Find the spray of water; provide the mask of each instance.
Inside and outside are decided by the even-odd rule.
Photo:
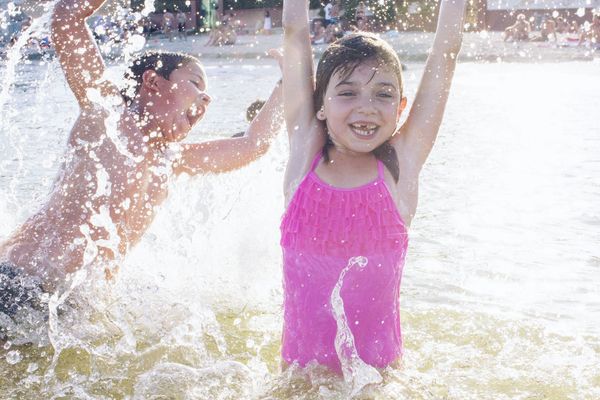
[[[46,31],[49,25],[51,14],[49,10],[53,10],[55,3],[59,0],[54,0],[45,5],[46,12],[41,17],[33,19],[31,24],[18,38],[14,45],[8,51],[5,65],[4,72],[0,77],[0,81],[2,85],[0,93],[0,110],[3,110],[6,104],[10,99],[12,90],[17,74],[15,73],[16,68],[22,57],[22,50],[28,42],[33,33]]]
[[[359,356],[355,346],[354,337],[350,329],[344,309],[344,304],[341,294],[341,290],[345,276],[352,268],[356,268],[363,269],[368,263],[368,258],[361,256],[350,258],[347,265],[342,271],[334,288],[331,295],[331,302],[332,310],[337,326],[335,345],[336,351],[341,363],[344,380],[351,385],[351,396],[358,394],[365,386],[369,384],[382,382],[382,376],[375,368],[365,363]]]

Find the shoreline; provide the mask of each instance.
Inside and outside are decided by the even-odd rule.
[[[600,59],[600,48],[594,50],[587,46],[578,47],[563,34],[557,43],[551,42],[503,42],[502,32],[482,32],[465,32],[462,47],[458,57],[458,62],[498,63],[503,62],[532,63],[569,62],[578,61],[592,61]],[[269,49],[282,47],[283,34],[281,29],[276,29],[272,35],[239,35],[235,45],[217,46],[204,46],[208,39],[208,34],[190,35],[186,42],[176,38],[171,42],[162,34],[154,35],[146,39],[141,50],[161,50],[187,53],[197,56],[201,59],[233,62],[239,60],[259,60],[267,57],[266,53]],[[434,32],[406,32],[388,31],[380,35],[395,49],[402,63],[421,63],[426,61],[430,46],[434,38]],[[110,50],[111,55],[104,54],[105,59],[109,64],[114,60],[122,60],[123,49],[128,43],[119,43]],[[53,57],[53,51],[41,52],[34,50],[25,50],[24,57],[30,60],[38,60],[42,58]],[[328,45],[313,45],[313,53],[316,59],[320,57]],[[0,51],[0,67],[6,56],[5,52]]]
[[[464,36],[462,48],[459,57],[459,62],[532,62],[539,63],[550,62],[593,61],[600,56],[600,50],[593,50],[585,46],[579,47],[569,45],[564,36],[558,43],[550,42],[503,42],[502,32],[466,32]],[[207,40],[207,35],[189,35],[187,41],[175,40],[171,42],[161,35],[149,37],[143,49],[159,49],[189,53],[198,56],[202,59],[236,60],[243,59],[260,59],[265,57],[268,49],[281,47],[283,36],[280,30],[270,35],[240,35],[235,45],[211,47],[203,45]],[[397,51],[402,62],[424,62],[427,58],[430,45],[434,37],[434,33],[426,32],[398,32],[392,31],[381,34],[383,38]],[[319,57],[328,45],[317,45],[312,47],[315,58]]]

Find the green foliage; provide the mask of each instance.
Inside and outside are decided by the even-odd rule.
[[[283,0],[224,0],[224,9],[227,10],[243,9],[262,8],[281,8],[283,5]],[[312,9],[316,8],[323,7],[322,1],[317,0],[310,0],[310,8]]]
[[[283,0],[228,0],[224,0],[223,5],[225,10],[243,9],[262,8],[280,8],[283,4]]]
[[[154,4],[157,13],[162,13],[165,11],[169,11],[173,12],[178,10],[182,10],[185,12],[190,12],[190,6],[186,4],[191,4],[191,2],[196,0],[155,0]],[[130,4],[133,10],[140,10],[144,8],[145,0],[132,0]]]
[[[191,4],[191,1],[187,0],[155,0],[155,7],[158,12],[163,12],[164,10],[171,11],[171,12],[181,10],[186,11],[190,11],[190,7],[185,3]]]

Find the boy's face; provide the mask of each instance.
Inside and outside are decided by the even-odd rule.
[[[156,75],[155,88],[151,101],[145,106],[152,119],[150,126],[159,133],[166,141],[175,142],[185,139],[195,124],[204,116],[207,107],[211,100],[210,96],[206,92],[206,75],[202,67],[197,62],[190,62],[171,73],[168,80]]]

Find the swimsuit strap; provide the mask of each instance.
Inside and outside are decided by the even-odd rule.
[[[314,158],[311,165],[310,172],[314,172],[318,164],[323,157],[323,155],[322,151],[319,151]],[[378,179],[384,181],[384,174],[385,166],[381,160],[377,159],[378,175]]]
[[[316,155],[313,160],[311,165],[310,172],[314,172],[318,164],[322,158],[323,157],[323,153],[321,149]]]

